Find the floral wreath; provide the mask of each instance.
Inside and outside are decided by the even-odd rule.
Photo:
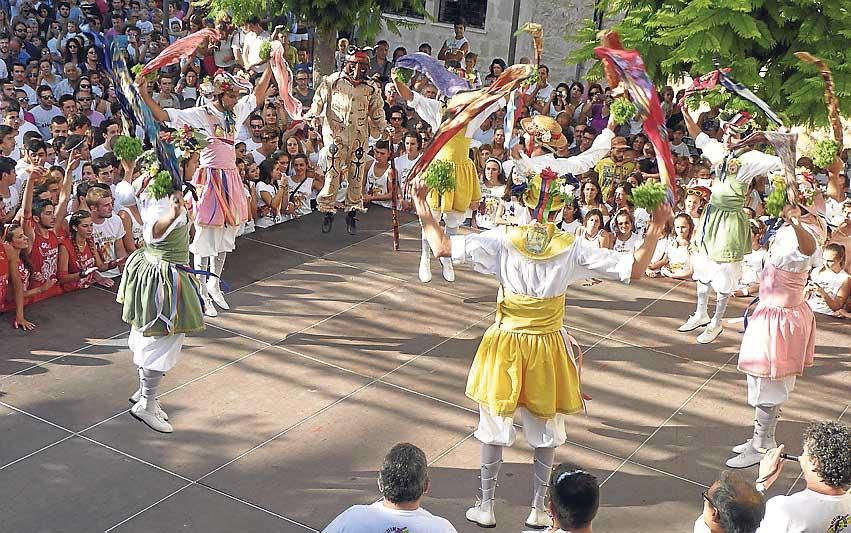
[[[176,130],[165,132],[160,134],[161,140],[165,143],[173,146],[177,159],[188,159],[193,154],[206,147],[209,143],[205,135],[198,130],[184,124],[182,127]]]

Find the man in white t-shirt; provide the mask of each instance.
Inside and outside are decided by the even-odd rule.
[[[127,254],[123,244],[123,238],[126,233],[121,218],[114,214],[114,200],[111,191],[104,187],[90,187],[86,197],[86,202],[92,216],[93,228],[93,239],[99,251],[104,262],[121,261],[126,258]],[[117,266],[100,274],[106,277],[111,278],[119,277],[121,273]]]
[[[401,443],[394,446],[385,457],[379,476],[378,483],[384,499],[371,505],[354,505],[338,516],[324,529],[322,533],[365,533],[409,531],[413,533],[455,533],[455,529],[446,519],[433,515],[420,506],[422,498],[430,490],[430,481],[428,477],[426,456],[421,449],[410,443]]]
[[[539,79],[537,83],[530,86],[525,90],[526,102],[530,109],[530,115],[533,116],[537,115],[554,116],[552,104],[555,89],[552,85],[548,83],[548,67],[541,64],[538,68],[538,75]]]
[[[265,70],[266,66],[260,59],[260,47],[264,41],[270,40],[270,34],[264,30],[258,17],[254,16],[247,20],[248,31],[244,37],[242,53],[242,61],[245,68],[251,67],[252,72],[261,73]]]
[[[806,484],[804,490],[788,496],[779,495],[767,500],[765,516],[757,533],[851,533],[851,433],[849,428],[837,422],[822,422],[810,425],[803,433],[803,452],[798,461]],[[766,490],[777,480],[785,460],[781,456],[785,448],[781,446],[767,453],[760,464],[757,488]]]

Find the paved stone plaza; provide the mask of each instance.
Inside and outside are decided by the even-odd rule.
[[[464,396],[465,377],[480,337],[493,318],[496,282],[460,266],[455,284],[445,283],[434,260],[434,280],[428,284],[418,282],[419,226],[410,216],[403,217],[401,252],[392,252],[388,211],[376,207],[362,217],[360,236],[350,237],[340,216],[331,235],[320,235],[318,214],[243,238],[225,266],[231,310],[210,321],[205,334],[187,339],[184,360],[164,379],[161,399],[176,430],[171,436],[155,433],[129,415],[127,399],[138,384],[113,292],[93,288],[33,306],[27,316],[40,327],[28,335],[3,324],[0,360],[0,531],[11,533],[60,532],[291,532],[319,530],[347,506],[377,500],[376,474],[384,453],[399,440],[421,446],[429,458],[432,489],[423,506],[452,522],[459,531],[479,531],[464,520],[464,510],[474,502],[478,485],[478,442],[471,436],[477,422],[476,405]],[[688,532],[702,508],[701,492],[716,478],[732,446],[750,436],[752,412],[745,404],[745,381],[735,368],[740,324],[727,327],[718,341],[708,347],[695,344],[695,336],[674,331],[693,308],[693,284],[647,279],[628,287],[608,281],[592,287],[576,286],[568,295],[567,324],[585,351],[584,386],[593,397],[586,416],[575,416],[555,460],[574,462],[597,475],[602,484],[602,504],[594,531]],[[791,453],[800,453],[800,432],[810,420],[849,420],[849,323],[819,317],[815,362],[784,409],[777,435]],[[522,440],[506,453],[497,494],[497,531],[522,531],[531,495],[531,452]],[[799,467],[789,463],[770,494],[802,489]],[[731,303],[727,316],[741,316],[746,301]]]

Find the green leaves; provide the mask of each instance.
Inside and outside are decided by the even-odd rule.
[[[434,159],[428,166],[424,172],[423,179],[429,188],[435,190],[440,194],[450,191],[455,189],[456,183],[454,172],[454,166],[452,162],[438,159]]]
[[[842,115],[851,116],[851,48],[847,45],[851,34],[851,13],[845,2],[836,3],[816,0],[608,0],[600,4],[609,20],[620,20],[611,27],[620,34],[625,47],[637,49],[643,56],[649,74],[657,85],[666,85],[671,78],[680,79],[685,75],[698,77],[713,69],[716,55],[722,67],[732,67],[732,76],[749,87],[778,113],[787,115],[791,125],[819,126],[827,123],[821,81],[815,69],[802,66],[792,53],[803,50],[825,59],[833,70]],[[593,48],[599,44],[593,22],[589,21],[574,39],[582,45],[568,59],[575,62],[594,59]]]
[[[613,101],[610,107],[610,113],[612,118],[616,124],[621,125],[626,124],[635,114],[637,110],[635,105],[631,102],[622,98],[618,98]]]
[[[660,182],[650,180],[632,189],[630,197],[633,206],[642,208],[649,212],[654,211],[665,199],[667,195],[667,188]]]
[[[113,153],[119,161],[128,161],[133,162],[141,155],[143,150],[141,141],[138,138],[121,135],[115,138],[113,146]]]

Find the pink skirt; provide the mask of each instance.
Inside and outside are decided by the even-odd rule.
[[[223,169],[207,167],[202,167],[196,174],[193,183],[203,187],[199,200],[193,207],[195,216],[195,223],[200,226],[207,227],[238,226],[248,220],[248,204],[238,170],[234,169]]]
[[[738,360],[738,369],[751,376],[769,378],[773,380],[803,374],[804,368],[812,366],[814,357],[815,339],[815,317],[808,304],[804,303],[793,307],[778,307],[760,302],[750,320],[743,337]]]

